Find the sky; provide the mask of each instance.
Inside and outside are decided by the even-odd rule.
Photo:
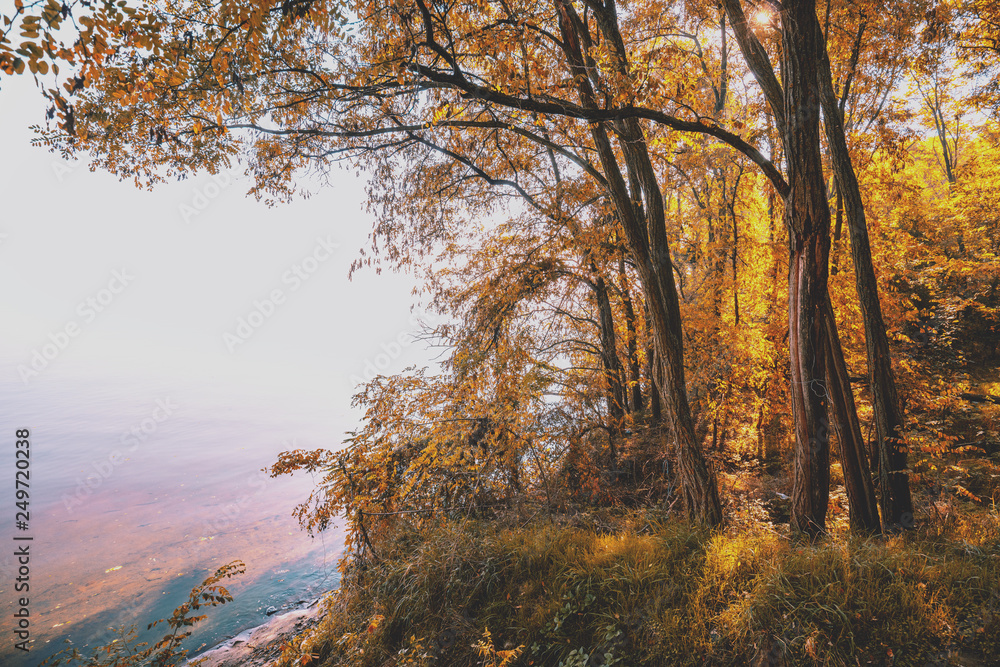
[[[348,279],[349,266],[366,244],[373,220],[364,211],[364,179],[342,170],[311,198],[270,208],[245,194],[251,185],[239,169],[214,177],[207,174],[147,191],[32,145],[30,125],[43,122],[46,106],[31,77],[3,78],[0,98],[0,424],[11,449],[0,461],[8,507],[14,504],[13,432],[30,426],[32,434],[31,525],[50,560],[36,562],[39,580],[57,580],[77,552],[63,542],[84,539],[68,531],[64,500],[96,488],[84,527],[100,526],[102,544],[93,557],[110,558],[121,545],[150,544],[133,522],[135,495],[170,487],[163,503],[193,499],[185,505],[152,507],[168,521],[194,522],[177,540],[181,554],[191,531],[201,530],[198,516],[221,506],[249,523],[263,506],[263,526],[280,504],[283,517],[316,480],[307,476],[278,480],[266,503],[245,506],[244,468],[252,472],[269,463],[276,451],[321,446],[334,450],[362,416],[349,402],[360,381],[414,364],[427,365],[437,354],[412,337],[431,316],[412,310],[414,278],[364,268]],[[118,524],[97,510],[99,495],[113,490],[108,506],[129,516]],[[0,589],[14,562],[0,554]],[[122,459],[129,432],[138,439]],[[0,538],[15,529],[13,520],[0,528]],[[248,594],[251,606],[267,591]],[[171,421],[165,405],[179,408]]]
[[[432,355],[407,335],[416,331],[412,277],[362,270],[348,281],[348,268],[366,242],[373,221],[364,211],[364,180],[352,172],[338,171],[312,198],[270,208],[245,194],[251,185],[238,166],[228,173],[161,185],[150,192],[32,145],[30,124],[43,122],[45,105],[29,76],[4,81],[0,101],[0,382],[38,388],[66,383],[132,379],[206,383],[260,395],[270,394],[333,405],[345,412],[357,381],[379,372],[395,372],[414,362],[423,365]]]

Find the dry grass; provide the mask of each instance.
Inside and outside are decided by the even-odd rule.
[[[979,512],[928,525],[901,536],[863,540],[835,537],[816,543],[796,542],[765,524],[735,526],[725,531],[711,532],[642,511],[613,515],[605,510],[561,522],[538,519],[523,528],[512,523],[456,522],[400,523],[391,538],[378,545],[381,561],[351,566],[326,619],[310,636],[298,638],[286,652],[284,665],[309,663],[327,665],[478,665],[482,659],[474,646],[488,628],[497,650],[525,647],[510,665],[626,665],[863,664],[924,665],[974,662],[1000,653],[1000,525],[994,513]]]

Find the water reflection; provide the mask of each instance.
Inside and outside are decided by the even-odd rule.
[[[171,387],[103,386],[50,391],[0,385],[0,433],[12,436],[15,428],[31,428],[31,624],[33,649],[27,656],[13,650],[9,631],[0,650],[0,663],[32,666],[61,648],[66,637],[78,645],[96,646],[112,638],[108,626],[134,623],[144,629],[147,622],[166,616],[186,598],[191,588],[225,563],[238,558],[247,564],[246,574],[228,584],[236,602],[211,610],[209,622],[192,637],[194,645],[214,642],[265,620],[265,609],[317,594],[336,586],[335,563],[343,544],[337,530],[314,540],[301,531],[289,512],[306,497],[314,482],[309,477],[272,479],[260,471],[286,449],[336,446],[343,429],[306,410],[248,399],[233,402],[202,390]],[[12,619],[14,561],[5,555],[0,573],[0,595],[7,619]],[[13,457],[4,457],[4,479],[13,480]],[[0,540],[12,545],[12,526],[3,525]],[[2,485],[12,507],[12,481]],[[145,637],[162,637],[159,627]]]

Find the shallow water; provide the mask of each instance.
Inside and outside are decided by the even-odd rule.
[[[4,615],[0,665],[36,665],[71,640],[77,647],[102,645],[114,637],[108,627],[137,624],[144,639],[159,639],[166,630],[144,631],[148,622],[168,616],[194,587],[227,561],[242,559],[247,573],[226,583],[236,601],[213,609],[191,638],[190,646],[209,645],[266,620],[266,609],[317,595],[337,586],[336,562],[342,548],[342,534],[336,529],[314,539],[299,529],[291,508],[306,499],[315,482],[308,476],[269,479],[262,471],[282,450],[337,447],[344,429],[323,413],[276,400],[240,397],[211,387],[143,386],[101,383],[36,389],[12,384],[0,385],[1,496],[5,509],[0,515],[0,598]],[[30,654],[13,649],[15,601],[26,593],[14,591],[16,571],[14,537],[30,536]],[[14,528],[14,430],[27,427],[31,433],[30,528],[24,532]]]

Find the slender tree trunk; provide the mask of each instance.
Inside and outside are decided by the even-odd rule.
[[[677,469],[689,514],[710,525],[722,524],[722,515],[715,476],[710,470],[695,436],[687,395],[683,357],[683,344],[679,302],[666,234],[666,222],[662,196],[639,123],[633,119],[621,122],[618,130],[628,169],[637,171],[645,199],[648,237],[638,228],[633,228],[630,241],[641,255],[648,251],[647,261],[640,263],[640,274],[646,287],[646,298],[649,305],[657,355],[661,361],[657,369],[657,381],[675,439]],[[644,245],[645,238],[649,238],[649,246]]]
[[[608,185],[608,190],[621,220],[630,252],[636,264],[650,316],[652,338],[658,363],[654,365],[654,376],[674,435],[678,476],[688,514],[697,520],[710,525],[722,524],[722,513],[715,479],[694,436],[693,424],[686,392],[679,304],[666,235],[663,200],[638,122],[632,119],[619,122],[616,127],[628,172],[636,177],[645,199],[645,216],[639,215],[637,202],[631,197],[604,124],[591,124],[590,129]],[[563,42],[582,103],[589,108],[599,108],[586,68],[578,26],[584,25],[569,0],[555,0]],[[625,49],[611,9],[594,15],[616,55],[623,57]],[[618,67],[624,69],[624,63],[619,62]]]
[[[840,456],[849,504],[849,518],[852,531],[862,533],[877,533],[880,529],[878,510],[869,472],[865,448],[850,382],[843,354],[832,307],[828,299],[825,305],[825,319],[827,344],[826,348],[828,381],[827,385],[832,396],[836,418],[832,425],[840,447]]]
[[[903,419],[899,406],[899,401],[873,264],[863,201],[848,150],[842,117],[832,86],[830,66],[826,50],[822,49],[820,55],[820,81],[826,133],[838,188],[838,202],[841,195],[848,224],[858,294],[864,322],[869,378],[877,431],[876,455],[879,478],[878,493],[884,526],[913,527],[913,510],[907,468],[907,456],[900,440]],[[814,29],[820,30],[817,21]]]
[[[831,264],[831,275],[836,275],[839,271],[839,267],[840,243],[842,235],[843,221],[843,199],[839,182],[834,178],[836,194],[836,212],[833,239],[833,244]]]
[[[632,411],[638,413],[644,409],[644,404],[641,383],[641,374],[637,346],[636,316],[630,292],[625,266],[624,251],[619,258],[619,280],[625,316],[627,336],[627,346],[629,370],[629,379]]]
[[[826,385],[827,345],[826,319],[830,218],[820,155],[819,126],[820,101],[817,86],[817,57],[823,47],[819,33],[812,28],[815,21],[815,0],[786,0],[782,14],[784,114],[784,142],[790,189],[785,206],[785,222],[789,232],[790,267],[789,272],[789,337],[791,397],[796,437],[792,502],[792,524],[798,530],[812,535],[824,531],[829,494],[829,441],[826,427],[829,396]]]
[[[609,451],[607,463],[610,470],[616,469],[617,444],[620,439],[624,420],[624,394],[621,382],[621,366],[617,351],[617,344],[612,309],[605,280],[597,271],[596,266],[592,265],[591,268],[596,277],[591,284],[597,306],[600,331],[602,363],[605,377],[609,427]]]
[[[676,468],[688,513],[698,520],[710,525],[722,524],[722,513],[715,478],[696,439],[686,389],[679,301],[674,280],[673,267],[666,241],[666,232],[662,196],[637,123],[626,121],[621,131],[622,146],[628,168],[637,170],[646,200],[649,246],[645,243],[647,236],[639,225],[626,226],[626,234],[638,265],[650,314],[656,359],[660,362],[654,367],[656,381],[674,439],[676,455]]]
[[[662,422],[662,405],[658,388],[657,389],[653,370],[657,362],[655,358],[655,351],[652,343],[651,336],[646,336],[649,340],[646,350],[647,361],[646,368],[647,376],[649,380],[650,389],[649,393],[650,397],[650,417],[653,424],[658,427]],[[651,331],[650,318],[649,320],[648,308],[644,306],[646,326],[646,332]]]
[[[730,211],[732,222],[732,232],[733,246],[731,255],[732,261],[733,287],[734,319],[734,324],[738,327],[740,323],[739,290],[737,268],[738,257],[737,253],[738,243],[738,223],[735,211],[735,202],[730,203]]]

